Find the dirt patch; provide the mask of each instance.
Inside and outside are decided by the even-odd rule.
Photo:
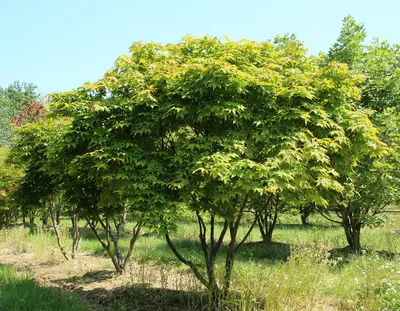
[[[68,292],[73,292],[87,301],[96,310],[163,310],[187,310],[188,304],[198,304],[199,299],[193,299],[194,291],[199,291],[200,285],[191,275],[182,272],[177,279],[177,271],[166,270],[163,266],[158,265],[131,263],[126,273],[119,275],[110,268],[110,259],[93,255],[89,253],[81,253],[77,262],[64,260],[60,254],[56,253],[49,257],[36,256],[33,252],[19,253],[12,249],[0,249],[0,263],[11,265],[17,269],[29,272],[39,285],[45,287],[59,287]]]

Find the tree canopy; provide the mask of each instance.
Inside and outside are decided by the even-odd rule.
[[[328,62],[321,57],[307,56],[305,47],[292,37],[277,38],[275,42],[225,41],[210,37],[196,38],[189,36],[176,44],[136,43],[131,46],[131,55],[118,57],[114,67],[95,83],[87,83],[74,91],[52,95],[52,117],[70,118],[72,124],[60,142],[63,152],[59,153],[67,166],[85,167],[85,172],[101,191],[99,205],[117,208],[121,200],[126,200],[164,228],[168,243],[180,260],[189,266],[204,285],[213,291],[218,288],[213,265],[224,236],[229,233],[230,239],[226,263],[224,290],[229,288],[230,273],[236,252],[247,236],[240,241],[237,234],[244,213],[251,207],[256,195],[279,195],[292,204],[306,199],[320,206],[327,206],[333,193],[339,196],[346,187],[341,178],[344,172],[353,171],[361,159],[381,152],[381,144],[377,136],[377,131],[368,118],[368,112],[357,108],[361,94],[359,86],[364,79],[356,72],[350,71],[346,65],[335,62]],[[169,222],[183,206],[195,213],[199,223],[200,240],[206,261],[206,275],[190,260],[184,258],[174,246],[169,234]],[[214,229],[215,216],[224,220],[224,227],[217,238]],[[206,214],[210,221],[210,231],[206,230]]]

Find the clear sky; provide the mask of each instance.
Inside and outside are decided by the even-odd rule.
[[[294,33],[306,46],[312,54],[328,50],[338,37],[343,19],[348,14],[353,15],[357,21],[364,23],[370,38],[375,37],[388,40],[392,43],[400,43],[400,0],[333,0],[329,1],[317,0],[202,0],[198,1],[184,0],[154,0],[150,1],[122,0],[0,0],[0,26],[1,32],[0,43],[0,86],[5,87],[17,80],[35,83],[42,94],[58,91],[65,91],[79,86],[86,81],[94,81],[101,77],[112,66],[117,57],[128,52],[129,47],[134,41],[178,42],[183,35],[190,34],[200,36],[207,34],[220,37],[227,35],[233,40],[246,39],[262,41],[287,33]]]

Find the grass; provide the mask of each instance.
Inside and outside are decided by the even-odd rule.
[[[73,310],[78,311],[87,311],[90,309],[75,296],[68,295],[58,288],[46,288],[40,286],[25,273],[20,273],[11,267],[4,265],[0,265],[0,311],[39,311],[51,311],[55,310],[64,311],[69,311]]]
[[[239,252],[234,268],[232,296],[220,310],[396,310],[400,310],[400,215],[392,215],[392,220],[383,227],[374,229],[364,228],[362,232],[362,244],[366,251],[357,257],[342,250],[346,243],[342,228],[331,224],[317,216],[311,217],[309,226],[300,226],[298,217],[283,215],[273,237],[274,243],[267,245],[260,242],[260,235],[256,229]],[[188,268],[180,263],[168,248],[163,238],[146,232],[138,239],[134,254],[134,264],[128,271],[129,278],[123,285],[124,293],[115,294],[120,298],[113,308],[117,310],[127,310],[129,305],[132,310],[164,310],[159,306],[170,306],[171,310],[201,310],[207,304],[203,288],[194,278]],[[0,246],[11,248],[17,253],[34,253],[35,257],[50,261],[59,261],[60,257],[53,234],[42,230],[32,233],[22,228],[13,228],[0,234],[5,238]],[[173,236],[173,240],[179,250],[187,257],[196,262],[201,263],[201,249],[197,239],[196,223],[186,219],[181,223],[177,231]],[[91,232],[87,231],[82,242],[82,251],[93,254],[100,258],[104,257],[105,253]],[[222,253],[217,262],[217,271],[222,275],[224,264],[224,257]],[[67,229],[63,230],[63,241],[67,247],[71,242]],[[153,294],[156,305],[150,304],[146,309],[143,305]],[[126,251],[129,241],[128,231],[121,243]],[[102,269],[112,269],[111,261],[103,261]],[[63,224],[65,228],[69,224],[66,220]],[[244,236],[245,228],[239,233]]]

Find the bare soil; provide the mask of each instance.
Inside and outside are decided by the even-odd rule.
[[[179,274],[179,284],[171,281],[177,272],[166,271],[164,267],[155,265],[131,263],[126,273],[120,275],[115,273],[110,267],[110,259],[86,253],[80,253],[78,261],[66,261],[56,252],[46,257],[37,256],[33,253],[20,253],[10,249],[0,249],[0,264],[8,264],[17,269],[28,272],[35,279],[39,286],[63,288],[67,292],[72,292],[88,302],[94,310],[187,310],[188,304],[198,304],[197,299],[193,299],[192,294],[183,289],[188,289],[192,286],[197,286],[191,275]]]

